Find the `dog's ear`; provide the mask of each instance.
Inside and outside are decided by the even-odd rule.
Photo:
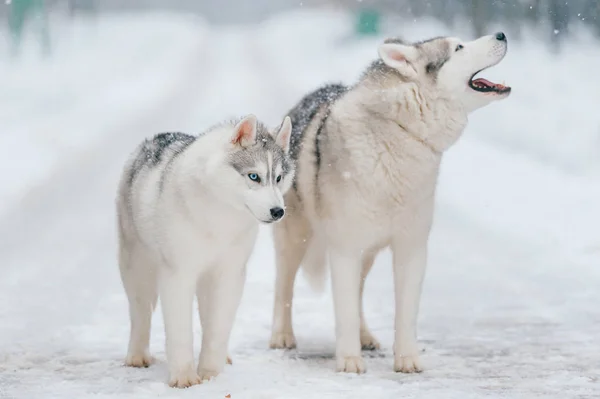
[[[289,151],[289,147],[292,129],[291,119],[288,115],[284,119],[280,128],[276,135],[275,134],[276,143],[283,148],[286,153],[290,152]]]
[[[386,65],[397,70],[403,75],[409,78],[416,78],[417,74],[414,65],[418,55],[417,51],[413,46],[396,43],[384,43],[379,46],[378,51],[380,57]]]
[[[256,115],[250,114],[237,123],[235,127],[231,142],[234,144],[238,144],[244,147],[250,146],[256,143],[257,131],[257,120]]]

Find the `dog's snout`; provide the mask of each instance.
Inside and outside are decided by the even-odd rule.
[[[507,41],[506,35],[502,32],[497,32],[495,36],[498,41]]]
[[[275,207],[270,209],[270,213],[273,220],[277,220],[281,219],[284,215],[285,212],[283,208],[279,207]]]

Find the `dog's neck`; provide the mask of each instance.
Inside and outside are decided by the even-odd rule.
[[[467,124],[467,115],[460,102],[453,98],[445,97],[429,91],[412,82],[405,82],[393,87],[380,87],[372,85],[360,85],[356,89],[361,93],[357,93],[361,103],[370,113],[376,114],[383,119],[391,120],[405,131],[412,139],[416,140],[437,154],[441,154],[453,145],[459,138]]]
[[[401,123],[395,122],[411,139],[416,141],[426,148],[430,150],[433,154],[441,156],[444,150],[439,148],[433,143],[429,142],[427,138],[422,137],[419,135],[411,133],[411,131],[403,126]]]

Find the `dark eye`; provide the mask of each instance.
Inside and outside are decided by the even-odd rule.
[[[248,176],[249,179],[255,182],[260,182],[260,177],[255,173],[249,173]]]
[[[461,44],[460,44],[458,45],[457,46],[455,50],[457,52],[465,47]]]
[[[282,178],[280,174],[276,179],[276,182],[279,183],[280,182]]]

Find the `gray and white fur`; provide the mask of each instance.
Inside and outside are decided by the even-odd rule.
[[[407,43],[398,39],[388,39],[378,47],[379,58],[368,67],[357,82],[349,88],[339,84],[325,86],[305,96],[289,113],[293,126],[290,151],[297,163],[295,185],[285,196],[288,211],[286,219],[273,227],[277,269],[271,342],[271,348],[292,348],[296,346],[291,317],[294,281],[300,265],[314,287],[321,288],[327,259],[331,270],[336,330],[336,366],[338,371],[363,373],[366,369],[360,350],[380,348],[366,324],[362,306],[363,283],[378,253],[387,246],[392,249],[395,291],[394,370],[401,372],[422,371],[416,337],[416,324],[422,284],[426,267],[428,239],[433,217],[434,196],[442,154],[456,142],[466,126],[468,114],[494,101],[508,97],[511,88],[474,77],[477,73],[500,62],[507,52],[506,35],[499,33],[465,43],[458,38],[440,37],[416,43]]]
[[[227,349],[230,333],[244,285],[246,263],[254,246],[260,222],[271,223],[281,220],[285,212],[283,196],[291,186],[294,176],[294,165],[288,153],[291,130],[290,119],[286,118],[277,130],[270,132],[253,114],[239,120],[221,123],[196,136],[180,133],[161,133],[141,143],[127,162],[123,171],[116,200],[118,223],[119,264],[122,281],[128,298],[131,327],[126,365],[138,367],[148,366],[152,361],[149,351],[151,316],[160,295],[166,335],[166,348],[170,387],[187,387],[220,374],[228,357]],[[193,296],[197,297],[203,335],[198,367],[194,367],[192,325]]]

